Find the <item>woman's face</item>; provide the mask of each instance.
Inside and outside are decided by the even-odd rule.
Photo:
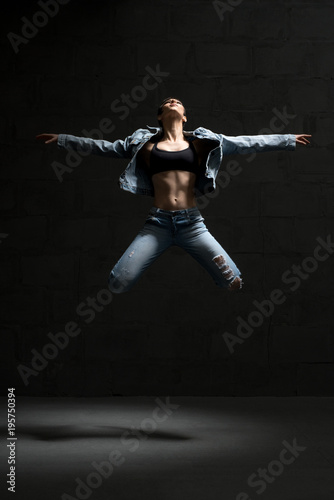
[[[186,110],[181,101],[173,97],[169,97],[163,101],[159,107],[158,112],[158,119],[160,127],[163,127],[163,122],[162,124],[163,119],[167,117],[167,116],[181,119],[184,125],[187,120],[186,115]]]
[[[179,117],[181,118],[183,122],[184,122],[188,121],[185,115],[186,111],[185,108],[180,100],[175,98],[176,97],[168,97],[168,99],[165,99],[162,103],[160,107],[160,113],[158,116],[158,120],[161,120],[170,114],[175,117],[175,114],[180,116]]]
[[[182,115],[186,114],[185,113],[185,109],[181,101],[178,100],[173,97],[169,97],[167,100],[166,98],[164,102],[163,100],[161,107],[163,112],[166,109],[174,109],[180,112],[182,111]]]

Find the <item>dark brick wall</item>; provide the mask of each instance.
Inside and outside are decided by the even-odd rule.
[[[0,255],[1,277],[1,377],[3,388],[14,386],[21,395],[142,395],[153,394],[283,396],[334,395],[333,326],[334,259],[330,249],[321,249],[322,260],[311,258],[320,241],[330,239],[334,232],[333,95],[334,6],[332,1],[270,0],[229,0],[220,3],[204,0],[41,1],[10,3],[1,18],[1,192]],[[268,133],[311,133],[312,146],[292,152],[273,152],[225,159],[216,196],[198,202],[209,229],[237,263],[245,282],[243,289],[234,295],[221,291],[201,267],[181,250],[173,248],[160,257],[128,295],[106,296],[108,272],[140,229],[153,199],[122,192],[116,183],[127,162],[87,156],[59,182],[52,167],[54,160],[66,165],[66,151],[34,141],[37,133],[47,132],[87,135],[109,123],[109,132],[102,135],[110,141],[127,136],[138,127],[156,124],[156,109],[162,98],[174,94],[184,100],[188,113],[188,131],[200,125],[228,135]],[[155,88],[139,94],[148,67],[168,73]],[[115,103],[123,93],[139,97],[121,114]],[[88,311],[87,300],[99,297],[98,311]],[[269,302],[275,289],[281,292],[281,302],[270,306]],[[227,176],[232,160],[240,167],[238,175]],[[254,301],[267,307],[261,314]],[[40,27],[23,28],[29,21]],[[48,4],[49,15],[40,4]]]

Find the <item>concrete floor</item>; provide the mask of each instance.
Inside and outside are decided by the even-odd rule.
[[[219,398],[181,397],[169,398],[156,397],[70,398],[17,398],[16,491],[14,496],[8,492],[4,478],[8,471],[6,442],[6,400],[1,399],[2,433],[0,497],[21,500],[54,500],[58,499],[125,500],[140,499],[171,500],[245,500],[261,498],[267,500],[334,500],[334,398]]]

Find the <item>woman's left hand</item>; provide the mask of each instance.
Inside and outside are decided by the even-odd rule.
[[[305,134],[299,134],[301,135],[296,135],[296,143],[304,145],[310,144],[309,139],[308,141],[307,137],[311,137],[311,135]]]

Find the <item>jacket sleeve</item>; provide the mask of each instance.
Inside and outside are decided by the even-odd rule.
[[[280,134],[264,135],[242,136],[226,136],[222,134],[219,134],[222,139],[223,155],[240,154],[246,154],[256,152],[263,152],[277,150],[295,150],[296,146],[296,136],[293,134]]]
[[[117,158],[131,158],[131,149],[130,145],[132,136],[128,136],[125,140],[117,140],[113,142],[109,142],[104,140],[97,140],[89,138],[76,136],[65,134],[59,134],[57,144],[58,147],[77,151],[86,154],[91,154],[100,155]]]

